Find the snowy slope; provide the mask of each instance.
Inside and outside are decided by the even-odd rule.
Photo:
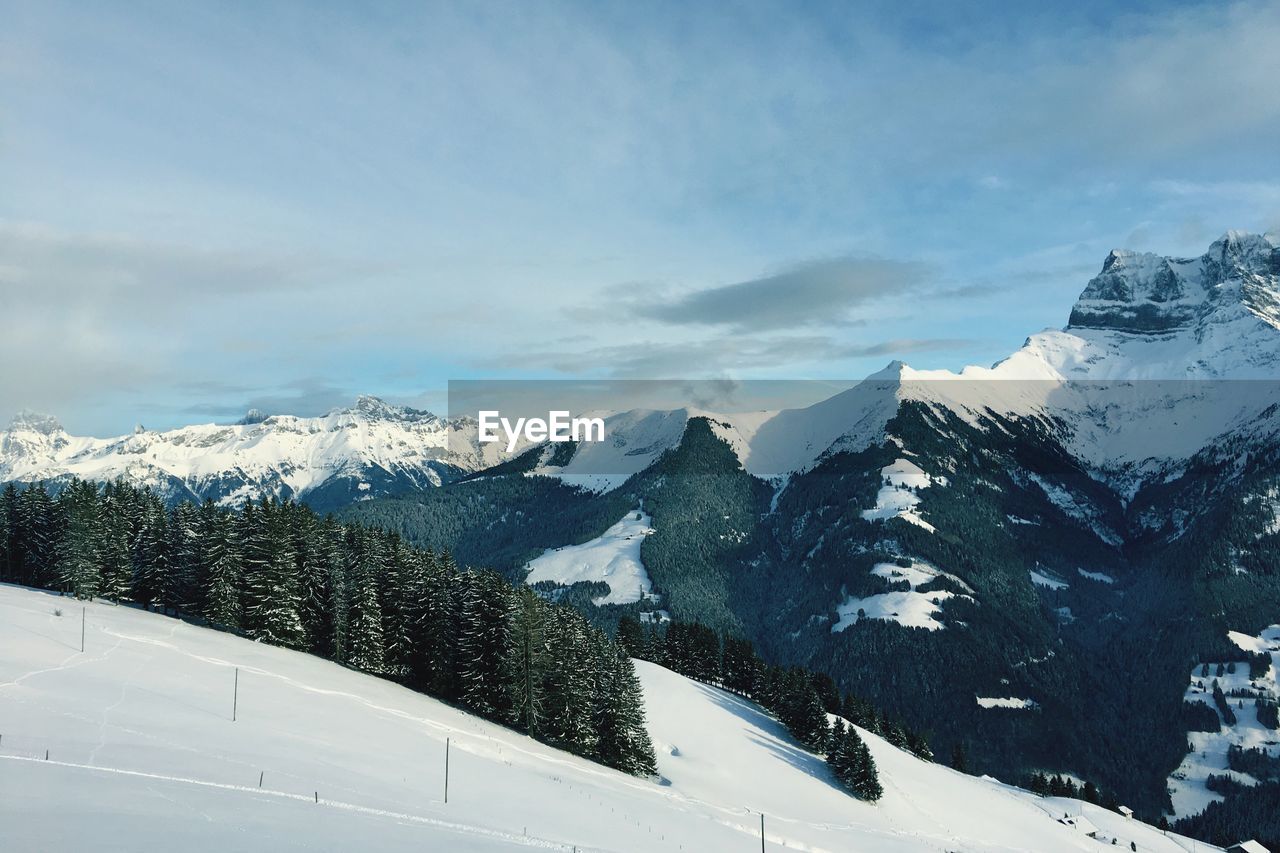
[[[80,653],[80,604],[45,593],[3,585],[0,601],[0,850],[135,850],[149,845],[196,851],[345,849],[490,851],[522,848],[635,851],[709,851],[753,849],[763,810],[769,850],[1093,850],[1098,843],[1055,819],[1081,810],[1104,834],[1147,851],[1180,851],[1190,843],[1092,806],[1046,798],[923,762],[867,734],[886,793],[877,806],[858,802],[832,785],[821,760],[797,748],[776,723],[749,703],[647,663],[638,663],[662,780],[640,780],[582,761],[407,690],[308,656],[253,643],[148,613],[96,603],[87,605],[86,652]],[[449,803],[442,798],[445,739],[450,738]],[[231,720],[234,667],[240,667],[237,721]]]
[[[1228,632],[1233,643],[1250,653],[1268,653],[1272,661],[1270,670],[1257,680],[1251,680],[1249,664],[1235,663],[1221,676],[1216,675],[1218,662],[1209,662],[1209,676],[1202,676],[1200,666],[1193,668],[1184,701],[1202,703],[1214,709],[1222,725],[1217,732],[1188,732],[1187,737],[1192,749],[1169,778],[1168,785],[1175,815],[1184,817],[1202,812],[1210,803],[1222,801],[1223,796],[1207,788],[1205,783],[1209,775],[1229,776],[1246,785],[1256,785],[1258,780],[1228,767],[1228,749],[1234,745],[1247,749],[1261,749],[1275,756],[1280,756],[1280,733],[1261,724],[1257,716],[1257,696],[1274,701],[1280,700],[1280,625],[1272,625],[1255,637],[1239,632]],[[1212,682],[1217,680],[1237,719],[1233,725],[1227,725],[1216,708],[1212,692]]]
[[[598,537],[581,544],[549,549],[527,565],[528,573],[524,581],[531,585],[547,580],[566,587],[581,582],[606,582],[611,592],[592,600],[597,605],[634,603],[652,595],[652,584],[639,555],[644,537],[654,533],[651,517],[641,511],[632,511]]]

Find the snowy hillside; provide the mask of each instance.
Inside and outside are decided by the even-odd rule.
[[[1267,655],[1270,659],[1269,668],[1255,677],[1247,663],[1225,663],[1209,662],[1193,669],[1184,701],[1206,705],[1218,717],[1220,729],[1208,732],[1195,731],[1187,733],[1191,750],[1169,780],[1169,788],[1175,814],[1181,817],[1200,813],[1211,803],[1225,799],[1220,793],[1210,790],[1206,783],[1211,775],[1228,777],[1245,786],[1258,785],[1259,779],[1230,766],[1229,751],[1232,747],[1248,750],[1259,750],[1280,760],[1280,731],[1259,719],[1260,701],[1273,704],[1280,700],[1280,625],[1272,625],[1255,637],[1238,632],[1229,632],[1230,640],[1247,652]],[[1228,721],[1217,708],[1212,686],[1218,684],[1234,717]]]
[[[662,780],[639,780],[567,755],[421,695],[312,657],[259,644],[132,609],[95,603],[87,605],[82,654],[80,604],[44,592],[0,586],[0,850],[136,850],[141,839],[161,839],[168,848],[199,851],[344,849],[489,851],[511,849],[703,851],[755,849],[763,811],[768,850],[1092,850],[1112,840],[1145,851],[1181,851],[1192,843],[1078,801],[1050,799],[925,763],[864,732],[880,769],[885,795],[876,806],[858,802],[833,785],[821,760],[799,749],[775,722],[746,701],[638,661]],[[445,738],[449,741],[449,802],[444,801]],[[1083,829],[1058,822],[1067,813],[1087,818]],[[231,719],[238,667],[238,701]]]
[[[463,424],[448,422],[426,412],[389,405],[373,397],[360,397],[354,406],[314,418],[254,415],[232,425],[195,425],[159,433],[139,428],[131,435],[104,439],[69,436],[54,418],[21,413],[0,436],[0,480],[53,481],[73,476],[102,482],[123,478],[135,484],[150,487],[170,499],[210,499],[229,506],[261,496],[327,498],[327,503],[342,503],[400,491],[438,486],[443,481],[498,460],[482,455]]]
[[[610,593],[593,599],[595,605],[636,603],[652,595],[652,584],[640,558],[641,545],[645,536],[653,534],[652,519],[640,510],[629,513],[599,537],[581,544],[549,549],[529,563],[525,583],[551,582],[565,587],[582,582],[603,582],[608,584]]]

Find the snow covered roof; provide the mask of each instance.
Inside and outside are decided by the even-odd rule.
[[[1270,853],[1270,851],[1262,844],[1254,840],[1246,840],[1238,843],[1227,848],[1228,853]]]

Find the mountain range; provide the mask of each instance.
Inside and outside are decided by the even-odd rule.
[[[1114,251],[1082,292],[1064,328],[1034,333],[1016,353],[989,368],[922,372],[897,362],[837,395],[807,407],[748,413],[685,409],[621,411],[607,417],[605,443],[526,447],[511,459],[475,442],[472,425],[362,397],[355,406],[314,419],[282,415],[104,439],[72,437],[49,417],[21,414],[0,437],[0,480],[130,479],[170,498],[236,503],[259,496],[293,498],[397,531],[414,543],[451,550],[460,562],[489,565],[612,625],[623,619],[696,621],[752,640],[766,658],[829,672],[841,688],[869,698],[931,735],[935,754],[966,750],[972,769],[1018,783],[1034,772],[1062,772],[1095,782],[1154,818],[1231,821],[1280,789],[1267,772],[1245,772],[1232,765],[1231,745],[1260,748],[1280,766],[1280,735],[1260,722],[1280,694],[1273,667],[1231,688],[1231,716],[1194,686],[1204,664],[1258,664],[1280,603],[1280,238],[1229,231],[1195,259]],[[625,564],[628,587],[644,591],[624,601],[608,586],[612,570]],[[1214,774],[1235,778],[1235,788],[1209,781]],[[1202,755],[1188,765],[1190,741]]]

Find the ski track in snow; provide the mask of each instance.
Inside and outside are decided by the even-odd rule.
[[[478,826],[365,806],[269,789],[214,782],[186,777],[160,774],[37,758],[28,756],[0,755],[0,760],[26,762],[146,779],[311,803],[342,810],[379,817],[428,825],[437,828],[469,835],[475,835],[529,847],[559,850],[577,849],[586,853],[600,849],[490,829]]]

